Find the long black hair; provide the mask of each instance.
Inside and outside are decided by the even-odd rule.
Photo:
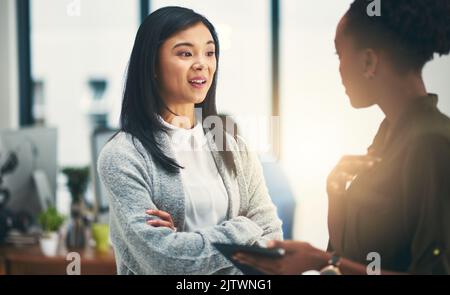
[[[381,0],[381,16],[369,16],[366,7],[370,4],[370,0],[354,0],[346,14],[347,21],[345,31],[353,36],[357,46],[363,48],[385,49],[389,53],[393,63],[402,72],[410,70],[421,71],[425,64],[433,58],[434,54],[445,55],[450,52],[450,0]]]
[[[215,43],[215,55],[218,67],[219,55],[219,41],[214,26],[203,16],[190,9],[172,6],[158,9],[145,18],[138,31],[135,40],[128,67],[120,119],[120,130],[132,134],[133,140],[138,139],[144,147],[151,155],[156,164],[171,173],[177,173],[181,167],[176,161],[165,154],[157,140],[156,133],[167,132],[167,128],[163,125],[158,116],[166,107],[158,89],[158,83],[155,78],[159,50],[164,41],[176,33],[199,23],[204,24],[210,32]],[[211,86],[203,103],[196,104],[195,108],[201,108],[203,118],[217,115],[216,102],[217,68]],[[235,173],[235,168],[232,153],[223,148],[220,152],[228,169]]]

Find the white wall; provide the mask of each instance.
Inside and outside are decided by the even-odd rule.
[[[0,3],[0,82],[0,130],[6,128],[14,128],[18,126],[18,107],[19,103],[18,86],[18,75],[16,25],[16,1],[12,0],[2,0]]]

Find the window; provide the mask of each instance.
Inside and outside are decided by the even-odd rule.
[[[33,0],[30,7],[31,27],[31,62],[34,98],[32,107],[34,119],[49,126],[58,127],[59,161],[60,166],[75,165],[86,165],[90,163],[90,134],[96,127],[107,125],[117,127],[121,104],[123,84],[127,65],[140,19],[140,1],[106,0],[91,0],[87,1],[73,0]]]
[[[339,20],[349,6],[352,0],[319,2],[309,1],[285,0],[281,6],[281,38],[282,50],[280,55],[281,71],[281,94],[283,122],[283,165],[299,199],[298,220],[295,235],[325,249],[328,241],[326,179],[328,174],[343,154],[366,152],[365,148],[370,142],[382,118],[380,112],[374,108],[356,111],[351,108],[341,83],[338,61],[335,54],[334,41],[335,30]]]
[[[281,47],[280,61],[281,65],[281,110],[283,123],[282,164],[299,199],[299,208],[295,236],[321,247],[325,248],[328,240],[326,179],[328,174],[343,154],[362,154],[370,144],[384,116],[377,107],[358,110],[352,108],[341,84],[338,59],[335,54],[334,41],[336,25],[348,8],[352,0],[338,1],[312,1],[282,0],[281,5],[281,37],[280,41]],[[450,92],[447,81],[450,74],[450,57],[447,56],[427,65],[424,71],[424,78],[429,91],[439,93],[441,97],[439,106],[444,113],[450,114]]]

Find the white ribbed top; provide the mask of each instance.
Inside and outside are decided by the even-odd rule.
[[[181,169],[181,176],[186,199],[185,200],[185,231],[193,231],[219,224],[225,220],[228,210],[228,195],[211,153],[208,148],[207,141],[200,121],[191,129],[186,129],[174,126],[161,119],[164,125],[171,129],[170,136],[172,140],[171,144],[174,151],[176,160],[185,169]]]

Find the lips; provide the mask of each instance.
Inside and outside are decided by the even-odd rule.
[[[193,87],[197,88],[201,88],[205,86],[207,81],[208,80],[204,77],[198,76],[200,77],[194,77],[188,80],[188,81]]]

